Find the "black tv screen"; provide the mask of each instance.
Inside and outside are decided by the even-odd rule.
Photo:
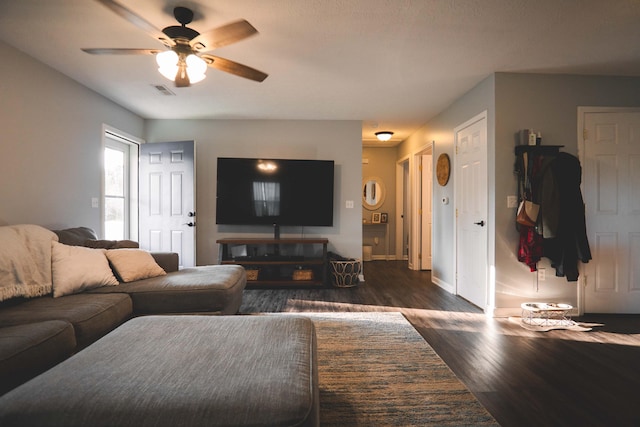
[[[334,161],[324,160],[260,159],[245,158],[218,158],[217,171],[216,224],[243,225],[326,226],[333,226]]]

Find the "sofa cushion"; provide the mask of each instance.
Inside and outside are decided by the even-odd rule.
[[[172,252],[151,252],[151,254],[158,265],[167,273],[177,271],[179,270],[179,254]]]
[[[133,309],[136,314],[193,313],[198,312],[214,312],[226,314],[233,314],[237,312],[241,304],[243,291],[246,285],[246,273],[243,267],[238,265],[212,265],[187,268],[158,277],[121,284],[117,287],[103,287],[89,291],[89,293],[100,293],[127,292],[133,300]]]
[[[102,286],[115,286],[119,284],[110,267],[104,249],[93,249],[77,246],[71,246],[52,241],[52,264],[53,294],[55,298]]]
[[[91,248],[102,249],[111,249],[134,248],[139,248],[139,243],[131,240],[104,240],[88,239],[84,242],[84,246]]]
[[[30,382],[0,397],[0,426],[38,425],[45,426],[113,426],[120,425],[143,426],[318,426],[318,392],[315,333],[313,324],[308,318],[287,316],[147,316],[133,319],[89,347]]]
[[[97,235],[95,233],[91,228],[85,227],[77,227],[60,230],[52,230],[58,237],[58,241],[63,244],[75,246],[84,246],[86,241],[90,239],[97,239]]]
[[[131,282],[137,280],[165,275],[166,273],[155,261],[151,254],[147,251],[136,249],[114,249],[106,252],[106,256],[117,274],[123,282]]]
[[[73,354],[76,346],[76,342],[73,328],[70,323],[59,320],[48,321],[0,328],[0,395],[21,384],[52,367]]]
[[[28,224],[5,226],[0,226],[0,301],[18,297],[34,297],[49,294],[52,290],[51,267],[51,241],[57,239],[56,235],[50,231],[40,226]]]
[[[19,304],[3,306],[0,312],[0,327],[32,323],[51,320],[64,320],[73,325],[77,343],[80,348],[84,347],[102,336],[130,318],[132,311],[132,305],[130,297],[124,293],[105,295],[100,295],[81,293],[58,298],[48,296],[25,300]]]

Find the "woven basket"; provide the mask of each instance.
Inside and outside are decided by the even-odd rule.
[[[311,270],[307,270],[299,269],[293,271],[292,279],[296,281],[308,280],[312,280],[313,278],[313,271]]]
[[[246,272],[246,276],[248,281],[256,281],[258,278],[259,270],[257,269],[247,269]]]
[[[332,270],[333,280],[333,284],[337,287],[353,287],[357,285],[359,281],[359,276],[362,271],[362,264],[360,259],[354,259],[350,260],[343,260],[345,261],[331,260],[330,262]]]

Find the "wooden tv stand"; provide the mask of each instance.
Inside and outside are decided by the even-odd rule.
[[[274,287],[287,286],[296,287],[323,286],[327,284],[327,275],[328,259],[327,252],[328,238],[285,238],[281,239],[267,238],[231,238],[216,240],[219,245],[218,264],[236,264],[244,266],[247,271],[247,287]],[[322,245],[321,253],[315,249],[313,245]]]

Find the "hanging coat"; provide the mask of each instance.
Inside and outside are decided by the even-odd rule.
[[[556,214],[557,226],[554,237],[543,239],[543,255],[551,260],[551,264],[556,270],[556,276],[562,277],[566,275],[567,281],[578,281],[578,261],[585,263],[591,259],[591,253],[587,237],[585,218],[585,207],[580,188],[581,178],[581,167],[578,159],[571,154],[560,152],[545,173],[553,173],[551,179],[542,180],[547,185],[552,184],[555,188],[545,188],[541,191],[557,194],[557,209]]]

